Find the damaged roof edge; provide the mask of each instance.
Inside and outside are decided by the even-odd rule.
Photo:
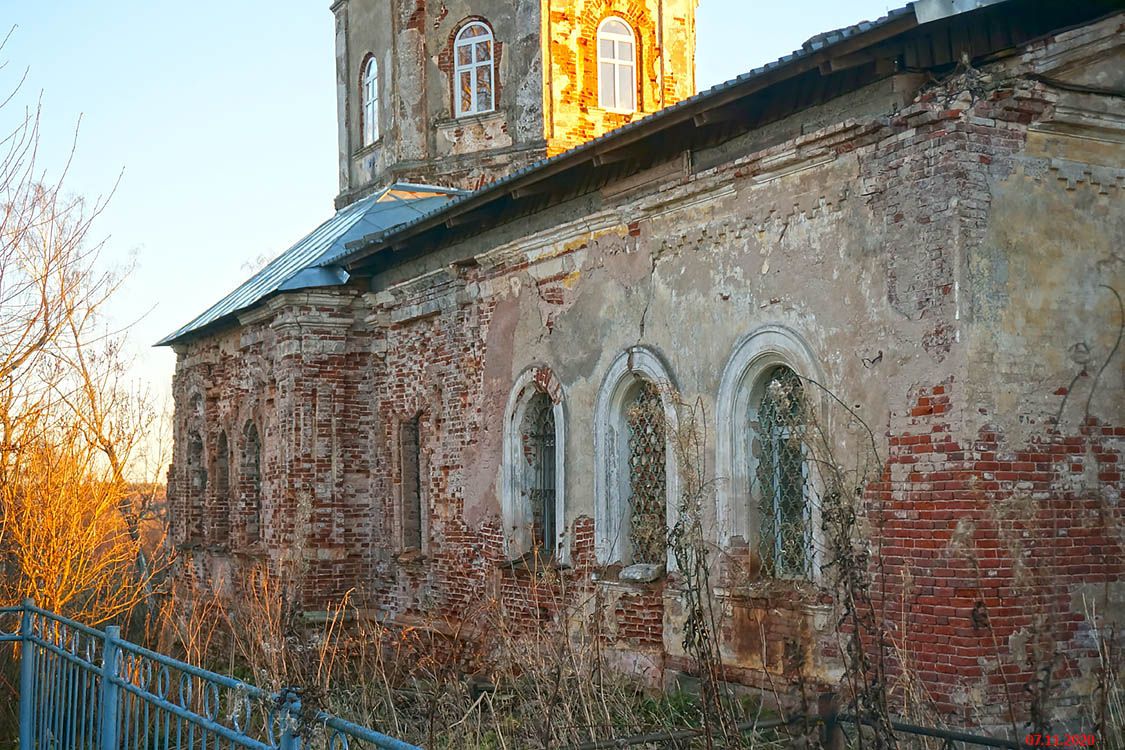
[[[588,161],[607,151],[619,148],[771,85],[783,81],[843,52],[855,51],[910,30],[920,25],[915,12],[915,3],[909,3],[874,21],[861,23],[815,36],[799,50],[589,141],[560,154],[534,163],[468,194],[454,199],[435,210],[386,232],[368,235],[346,245],[347,252],[332,259],[333,263],[352,271],[362,262],[386,247],[392,240],[399,242],[529,185]],[[944,13],[950,15],[1009,0],[920,0],[929,5],[959,6],[963,9]],[[928,18],[938,19],[941,8],[934,8]]]

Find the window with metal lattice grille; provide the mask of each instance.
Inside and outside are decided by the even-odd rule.
[[[789,368],[782,366],[770,371],[757,411],[757,432],[759,444],[756,478],[759,488],[759,512],[761,521],[759,550],[764,573],[771,576],[788,577],[806,577],[810,574],[812,545],[809,517],[808,468],[804,438],[806,419],[804,391],[799,377]]]
[[[643,382],[625,406],[625,419],[628,430],[629,514],[632,554],[632,562],[660,564],[665,563],[666,545],[666,448],[665,425],[662,399],[656,386],[648,382]]]

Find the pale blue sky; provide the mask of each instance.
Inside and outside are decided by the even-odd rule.
[[[328,0],[109,0],[0,0],[0,28],[17,27],[1,55],[0,91],[6,94],[28,68],[21,99],[0,113],[0,129],[5,133],[42,92],[43,112],[41,149],[45,166],[58,168],[81,116],[77,155],[67,183],[72,192],[93,196],[109,191],[121,173],[121,184],[93,233],[107,239],[104,263],[122,265],[134,257],[137,268],[109,309],[115,325],[136,321],[131,333],[137,375],[159,393],[167,393],[175,359],[170,349],[149,346],[202,311],[244,279],[246,265],[260,256],[275,256],[330,215],[337,190],[333,26]],[[701,0],[698,11],[698,83],[703,89],[790,52],[813,34],[882,15],[906,0]]]

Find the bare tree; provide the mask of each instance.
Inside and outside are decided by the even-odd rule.
[[[102,269],[98,259],[102,243],[90,240],[90,226],[106,206],[104,198],[91,203],[64,192],[69,155],[60,177],[52,179],[39,166],[39,107],[19,113],[0,140],[0,553],[7,571],[0,594],[6,600],[29,596],[41,604],[98,623],[132,608],[148,594],[155,569],[145,552],[141,529],[147,509],[129,486],[129,470],[155,421],[147,397],[128,385],[122,334],[108,331],[100,311],[124,277]],[[0,104],[0,116],[13,111],[15,92]]]

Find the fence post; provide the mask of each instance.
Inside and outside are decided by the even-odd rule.
[[[34,714],[36,655],[37,644],[32,641],[33,629],[32,599],[23,599],[20,626],[20,688],[19,711],[19,750],[31,750],[34,742]]]
[[[118,719],[120,699],[120,686],[113,681],[118,677],[118,664],[120,632],[120,626],[108,626],[105,630],[101,671],[100,712],[100,750],[118,750]]]
[[[278,697],[278,702],[282,704],[282,725],[279,746],[279,750],[301,750],[302,743],[301,736],[300,715],[302,707],[299,690],[291,688],[283,688]]]

